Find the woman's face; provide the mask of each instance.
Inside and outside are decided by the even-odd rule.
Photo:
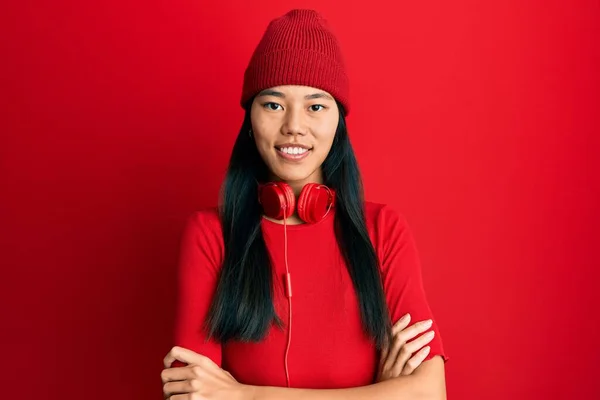
[[[298,187],[310,182],[322,183],[321,165],[330,151],[338,124],[339,112],[334,98],[328,93],[322,90],[305,86],[286,85],[274,87],[264,90],[255,97],[251,109],[251,116],[253,136],[259,153],[271,172],[273,179],[284,181]]]

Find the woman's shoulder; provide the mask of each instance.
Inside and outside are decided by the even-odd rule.
[[[405,215],[399,210],[396,207],[386,203],[375,202],[369,201],[365,201],[364,206],[366,221],[368,225],[374,228],[390,228],[396,227],[399,225],[406,225],[407,223]]]
[[[222,264],[224,249],[219,213],[217,208],[208,207],[197,209],[189,213],[186,219],[180,246],[181,253],[180,258],[181,267],[184,272],[194,274],[212,271],[211,274],[216,273]],[[193,278],[198,278],[195,274]]]
[[[400,248],[412,240],[412,233],[405,215],[394,206],[387,204],[372,202],[366,202],[365,207],[366,224],[372,241],[380,257],[385,258],[392,248]]]
[[[188,215],[186,223],[186,230],[188,234],[192,234],[197,237],[203,237],[216,242],[221,241],[222,235],[222,227],[219,208],[215,206],[213,207],[208,207],[198,208]]]
[[[220,228],[221,222],[219,208],[215,206],[208,206],[204,207],[198,208],[192,212],[189,216],[189,222],[209,227],[215,227]]]

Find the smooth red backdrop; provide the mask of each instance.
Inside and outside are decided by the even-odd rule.
[[[370,200],[392,203],[404,212],[413,227],[422,258],[426,288],[452,361],[447,364],[448,398],[465,400],[594,398],[600,394],[597,383],[599,350],[598,254],[600,119],[600,7],[598,1],[437,1],[336,3],[332,1],[108,1],[15,1],[1,5],[0,122],[0,239],[2,339],[2,398],[37,399],[161,399],[161,361],[171,344],[179,238],[186,217],[196,208],[214,204],[230,151],[243,117],[238,104],[244,67],[269,20],[295,6],[316,7],[332,22],[347,55],[354,107],[348,122]]]

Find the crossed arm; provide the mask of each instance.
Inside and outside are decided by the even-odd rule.
[[[184,348],[174,347],[164,359],[165,368],[162,374],[164,392],[167,399],[174,400],[202,399],[265,400],[357,400],[361,399],[378,400],[446,400],[444,361],[440,356],[436,356],[422,364],[411,374],[360,387],[339,389],[305,389],[246,385],[238,383],[229,373],[222,369],[209,358]],[[170,368],[174,361],[180,361],[187,366]]]
[[[314,400],[357,400],[361,399],[382,400],[394,399],[409,400],[446,400],[446,394],[444,372],[444,361],[438,356],[425,362],[411,375],[394,378],[381,382],[365,386],[353,388],[320,390],[316,389],[294,389],[274,387],[252,387],[252,400],[272,400],[276,399],[299,400],[309,399]]]

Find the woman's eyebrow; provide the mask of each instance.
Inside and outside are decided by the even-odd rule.
[[[323,98],[328,99],[333,101],[334,99],[330,95],[320,92],[322,93],[316,93],[309,95],[305,96],[305,99],[309,100],[310,99],[314,99]]]
[[[285,98],[285,95],[281,92],[276,91],[267,89],[260,92],[257,96],[257,97],[266,96],[271,96]]]
[[[281,98],[285,98],[285,94],[281,92],[273,90],[268,89],[261,91],[257,96],[257,97],[266,96],[272,96]],[[325,98],[333,101],[335,99],[329,95],[325,93],[319,92],[321,93],[316,93],[304,96],[306,97],[304,98],[308,100],[312,99]]]

